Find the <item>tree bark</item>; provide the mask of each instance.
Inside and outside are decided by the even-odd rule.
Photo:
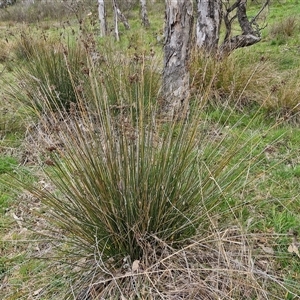
[[[142,23],[145,28],[150,27],[150,23],[148,17],[146,2],[146,0],[140,0],[141,12]]]
[[[227,9],[227,12],[224,17],[225,24],[227,31],[224,41],[220,48],[220,56],[225,56],[229,54],[234,50],[238,48],[250,46],[260,41],[261,40],[260,33],[254,30],[247,16],[246,9],[247,0],[237,0],[231,7]],[[229,13],[235,9],[238,11],[235,17],[237,17],[242,33],[242,34],[230,37],[231,29],[231,23],[233,19],[229,21],[228,17]],[[267,0],[262,8],[265,8],[269,1]]]
[[[118,7],[116,3],[116,0],[112,0],[114,15],[114,29],[115,37],[116,41],[119,41],[120,40],[119,36],[118,23]]]
[[[188,112],[190,91],[189,93],[189,79],[188,62],[190,51],[192,31],[193,11],[193,4],[192,0],[166,0],[165,40],[164,49],[164,66],[163,73],[162,102],[162,106],[161,108],[163,116],[168,119],[181,118],[185,118]]]
[[[127,19],[120,9],[119,8],[116,2],[114,1],[115,3],[118,17],[123,24],[126,30],[129,30],[130,28],[130,26]]]
[[[196,43],[199,48],[203,48],[207,52],[217,52],[218,46],[222,16],[222,0],[197,0],[197,14],[196,37]]]
[[[100,36],[102,37],[106,36],[107,32],[107,29],[106,14],[104,0],[98,0],[98,12],[100,27]]]

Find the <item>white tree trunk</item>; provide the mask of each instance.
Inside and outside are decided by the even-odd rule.
[[[114,26],[115,38],[118,42],[120,40],[119,36],[118,25],[118,7],[116,3],[116,0],[112,0],[113,7],[114,13]]]
[[[199,48],[203,48],[204,50],[209,52],[213,52],[217,51],[219,39],[221,22],[222,18],[222,0],[197,0],[197,14],[196,37],[196,43]]]
[[[104,0],[98,0],[98,12],[100,27],[100,36],[103,37],[107,34],[107,30],[106,15]]]
[[[163,102],[161,107],[163,116],[169,119],[172,118],[185,118],[188,112],[189,98],[190,94],[189,89],[189,79],[188,62],[192,32],[193,8],[193,0],[166,0],[166,13],[165,34],[164,57],[163,84],[162,92]]]
[[[118,16],[120,20],[123,24],[125,28],[125,29],[129,30],[130,28],[130,26],[127,19],[123,13],[121,11],[117,5],[116,3]]]
[[[140,0],[141,11],[141,15],[142,21],[143,26],[148,27],[150,26],[150,23],[148,17],[146,2],[146,0]]]

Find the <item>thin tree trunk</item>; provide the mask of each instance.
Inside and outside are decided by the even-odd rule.
[[[118,23],[118,7],[116,3],[116,0],[112,0],[113,7],[114,13],[114,28],[115,38],[118,42],[120,40],[119,36]]]
[[[98,12],[100,27],[100,36],[102,37],[106,36],[107,32],[107,29],[106,14],[104,0],[98,0]]]
[[[144,27],[150,27],[150,23],[148,17],[146,2],[146,0],[140,0],[141,12],[142,23]]]
[[[196,43],[199,48],[203,48],[207,52],[217,52],[218,46],[222,16],[222,0],[197,0],[197,13],[196,38]]]
[[[123,24],[126,30],[129,30],[130,28],[130,26],[127,19],[120,9],[119,8],[118,4],[117,4],[116,0],[113,0],[114,4],[114,6],[116,9],[117,15],[119,19]]]
[[[193,9],[193,4],[192,0],[166,0],[166,13],[165,34],[164,57],[163,82],[162,95],[162,106],[161,108],[163,116],[168,119],[179,118],[184,118],[187,116],[189,105],[189,98],[190,94],[189,89],[189,81],[188,60],[190,51],[192,31]]]

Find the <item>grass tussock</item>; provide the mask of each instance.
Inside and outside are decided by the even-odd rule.
[[[271,114],[277,119],[293,120],[297,122],[299,111],[299,90],[296,83],[299,79],[299,75],[297,71],[290,72],[283,75],[278,72],[275,67],[267,58],[263,56],[258,60],[254,58],[253,63],[245,62],[241,55],[233,55],[220,60],[205,56],[203,53],[195,52],[192,55],[191,73],[192,83],[192,90],[194,94],[208,100],[208,103],[216,108],[229,106],[234,109],[241,109],[258,106],[262,107],[265,111],[267,115]]]
[[[0,44],[0,63],[2,64],[9,60],[10,56],[10,48],[7,42],[5,41],[1,41]],[[0,77],[2,72],[2,71],[0,68]]]
[[[276,115],[287,120],[292,120],[298,123],[299,117],[300,108],[299,101],[299,94],[300,90],[298,84],[299,76],[298,72],[291,72],[285,79],[281,80],[277,80],[270,88],[270,92],[268,97],[265,102],[265,107],[271,114]]]
[[[167,122],[159,117],[157,106],[159,79],[153,57],[143,56],[108,56],[99,50],[97,59],[93,59],[91,48],[83,46],[86,70],[83,88],[79,89],[66,54],[58,67],[66,69],[75,98],[68,106],[59,105],[55,93],[51,93],[50,84],[46,81],[46,92],[40,89],[40,85],[33,85],[25,101],[18,97],[21,104],[35,113],[38,121],[30,131],[44,167],[41,181],[32,185],[23,185],[43,206],[39,220],[48,220],[47,224],[37,233],[40,239],[48,238],[45,251],[39,252],[38,257],[52,256],[48,268],[61,276],[59,289],[44,281],[42,289],[36,293],[49,299],[57,297],[70,299],[70,293],[74,299],[124,298],[175,299],[202,299],[205,295],[211,299],[221,298],[230,299],[247,294],[249,298],[264,295],[274,295],[273,284],[282,296],[289,288],[270,274],[265,266],[253,263],[255,255],[251,238],[243,229],[239,214],[242,205],[246,211],[242,192],[252,179],[248,175],[261,158],[262,152],[256,150],[262,138],[262,132],[253,132],[247,137],[242,133],[237,136],[234,131],[224,125],[220,132],[215,132],[213,125],[200,111],[203,107],[201,103],[192,110],[188,120],[180,122]],[[48,74],[52,69],[52,65],[41,62],[39,75]],[[34,77],[41,81],[48,76]],[[23,290],[25,296],[29,291]]]
[[[52,101],[51,109],[60,108],[69,108],[71,103],[76,101],[74,86],[79,87],[84,78],[84,67],[83,63],[84,59],[82,48],[73,46],[71,41],[68,45],[64,45],[58,41],[52,41],[45,36],[38,40],[22,32],[19,41],[13,46],[16,47],[15,55],[20,59],[24,59],[22,64],[15,67],[14,71],[14,75],[19,85],[10,84],[10,90],[6,92],[9,97],[25,104],[27,108],[31,107],[37,109],[38,105],[41,111],[46,109],[41,98],[49,98],[48,102]],[[71,80],[69,72],[73,75]]]
[[[88,81],[91,71],[106,87],[106,92],[111,105],[116,105],[116,110],[119,105],[124,105],[128,97],[133,102],[137,102],[141,92],[145,93],[144,97],[152,102],[157,93],[152,90],[157,91],[160,78],[158,72],[152,72],[148,65],[153,58],[153,54],[132,53],[128,58],[121,54],[118,59],[112,59],[110,45],[99,48],[93,36],[89,35],[84,36],[77,41],[72,41],[72,37],[67,43],[65,41],[53,40],[44,35],[41,39],[37,39],[23,32],[14,45],[14,55],[19,59],[23,59],[23,63],[14,67],[14,75],[18,83],[17,85],[9,83],[11,90],[7,90],[6,96],[14,102],[20,102],[34,110],[38,109],[45,113],[47,109],[54,110],[65,109],[70,111],[72,104],[76,104],[78,95],[82,94],[86,97],[92,97],[93,95],[86,96],[91,91]],[[87,59],[91,59],[92,63],[97,67],[97,73],[91,70],[87,63]],[[153,65],[158,60],[153,59]],[[47,100],[46,102],[40,100],[43,98]],[[122,90],[124,94],[120,94],[120,89]]]
[[[282,38],[287,38],[291,37],[296,33],[298,28],[299,28],[299,19],[295,16],[290,16],[284,19],[279,22],[274,23],[270,28],[269,31],[271,37],[279,39]]]
[[[215,100],[217,104],[232,102],[230,103],[245,104],[261,101],[267,93],[268,87],[270,82],[273,78],[273,72],[272,65],[265,61],[254,61],[253,64],[245,64],[243,59],[238,55],[232,55],[221,60],[216,59],[212,56],[208,56],[196,50],[192,55],[192,63],[190,67],[192,82],[192,86],[199,95],[205,95],[209,99]]]

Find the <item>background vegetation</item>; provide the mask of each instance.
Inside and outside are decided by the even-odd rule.
[[[23,7],[19,4],[0,11],[0,78],[1,82],[0,109],[0,218],[1,238],[0,273],[1,295],[8,299],[208,299],[299,299],[300,263],[298,239],[299,225],[300,132],[299,127],[299,5],[294,1],[274,1],[268,11],[262,42],[248,49],[240,49],[221,62],[206,57],[194,50],[190,64],[192,93],[190,119],[185,123],[172,123],[160,119],[158,108],[162,59],[163,2],[149,7],[150,28],[146,30],[140,26],[138,6],[122,6],[132,28],[128,31],[120,25],[121,40],[117,44],[112,36],[98,39],[97,7],[92,4],[37,3]],[[249,15],[256,5],[254,1],[249,4]]]

